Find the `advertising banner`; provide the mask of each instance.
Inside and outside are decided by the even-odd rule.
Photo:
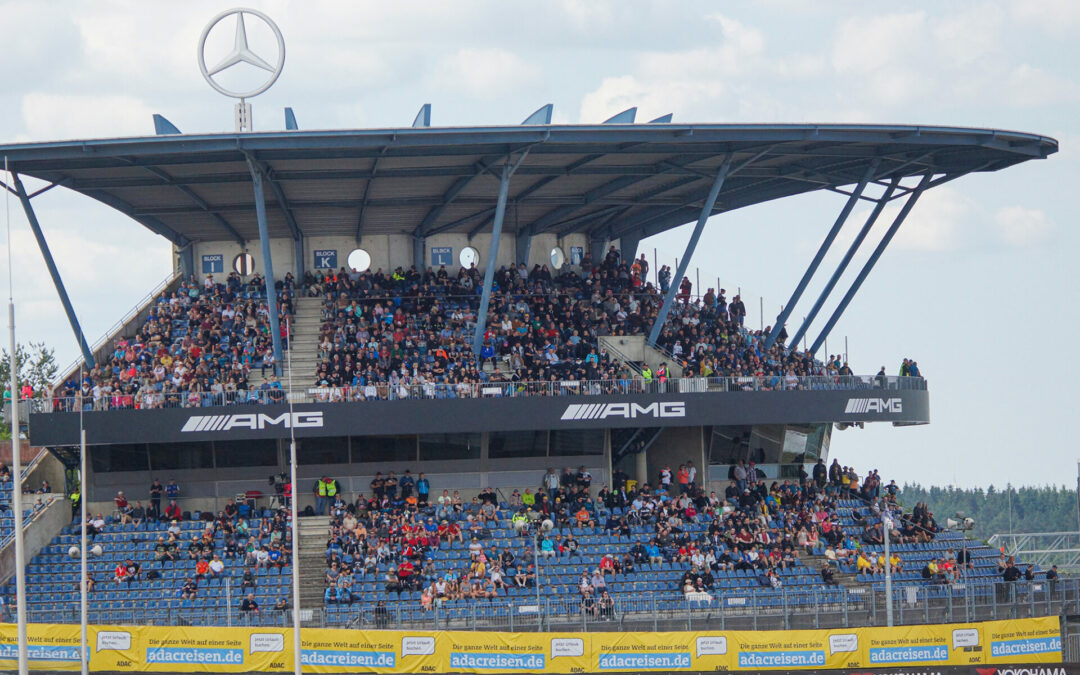
[[[300,655],[306,673],[597,673],[703,671],[786,672],[805,670],[848,673],[865,671],[944,672],[950,668],[1003,664],[1001,668],[978,668],[976,675],[1064,675],[1055,670],[1018,672],[1016,664],[1061,664],[1061,632],[1057,617],[979,623],[824,630],[691,632],[506,633],[459,631],[412,632],[304,629]],[[92,671],[180,672],[184,673],[291,672],[293,663],[292,629],[276,628],[113,627],[93,626],[88,632]],[[31,668],[54,671],[79,671],[79,626],[33,624],[28,627]],[[0,623],[0,670],[16,668],[16,626]]]

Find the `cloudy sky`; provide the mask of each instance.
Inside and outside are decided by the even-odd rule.
[[[901,357],[915,358],[930,382],[933,424],[918,428],[879,426],[834,434],[833,456],[899,480],[961,485],[1073,483],[1079,451],[1064,423],[1071,418],[1080,369],[1072,347],[1080,335],[1073,259],[1079,247],[1072,191],[1080,182],[1078,114],[1080,2],[1073,0],[999,0],[887,4],[774,0],[745,3],[592,0],[552,2],[268,2],[249,0],[278,21],[289,48],[284,74],[270,91],[254,100],[256,129],[281,129],[283,106],[293,106],[303,129],[407,126],[422,103],[433,103],[433,125],[515,124],[544,103],[554,103],[556,123],[598,122],[632,105],[644,121],[670,112],[681,122],[859,122],[986,126],[1046,134],[1061,141],[1061,153],[996,174],[965,177],[925,195],[827,343],[836,352],[845,340],[856,372],[896,371]],[[207,87],[197,69],[195,44],[207,19],[232,5],[219,2],[38,2],[2,1],[5,85],[0,91],[0,139],[10,142],[151,134],[151,113],[163,113],[184,132],[230,131],[232,103]],[[55,190],[36,201],[39,215],[90,341],[103,334],[170,271],[169,245],[94,202]],[[817,194],[720,215],[711,219],[693,264],[702,279],[742,291],[754,326],[779,312],[844,200],[836,194]],[[66,364],[78,351],[20,210],[12,203],[20,339],[47,340]],[[690,233],[685,227],[645,241],[642,249],[673,265]],[[844,247],[841,241],[806,295],[807,308]]]

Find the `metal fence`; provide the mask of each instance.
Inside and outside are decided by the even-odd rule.
[[[35,412],[78,411],[81,405],[85,411],[139,408],[193,408],[250,404],[320,403],[380,400],[469,399],[515,397],[538,397],[760,391],[835,391],[884,389],[889,390],[926,390],[926,380],[920,377],[832,376],[766,376],[760,377],[672,378],[664,382],[648,381],[638,377],[612,380],[568,380],[464,383],[380,384],[357,387],[317,387],[290,392],[275,388],[221,393],[204,392],[170,393],[150,392],[133,396],[103,396],[96,400],[84,400],[80,397],[28,400],[29,407]]]
[[[418,602],[365,603],[301,609],[301,620],[305,626],[421,630],[579,631],[742,630],[840,628],[886,625],[886,593],[868,586],[770,590],[756,589],[712,594],[710,600],[686,600],[674,594],[614,594],[610,604],[573,597],[515,598],[450,603],[422,609]],[[896,587],[892,596],[895,625],[964,622],[1070,615],[1080,612],[1080,577],[1049,582],[971,583]],[[239,611],[240,595],[235,595],[236,605],[213,608],[184,607],[179,600],[164,600],[153,608],[90,609],[90,623],[125,625],[264,626],[291,626],[292,612],[264,609],[257,613]],[[79,606],[73,602],[70,606],[27,609],[28,621],[47,623],[79,623]]]

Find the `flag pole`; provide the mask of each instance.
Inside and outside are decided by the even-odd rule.
[[[16,356],[15,323],[15,310],[13,296],[13,260],[10,215],[10,192],[5,191],[5,208],[7,232],[9,299],[8,309],[10,354],[9,365],[11,400],[12,488],[12,505],[14,513],[14,534],[16,581],[16,601],[18,668],[19,675],[28,675],[28,659],[26,613],[26,592],[22,500],[22,474],[19,412],[18,367]],[[10,182],[11,175],[8,166],[8,157],[4,157],[4,168]]]

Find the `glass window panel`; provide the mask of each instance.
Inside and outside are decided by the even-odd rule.
[[[258,440],[228,441],[215,442],[214,447],[217,468],[259,466],[276,466],[278,462],[276,439],[260,439]]]
[[[413,435],[405,436],[373,436],[351,437],[351,463],[393,462],[398,461],[416,461],[417,453],[417,437]]]
[[[456,434],[425,434],[419,436],[421,461],[479,459],[481,446],[481,433],[458,433]]]
[[[306,438],[299,441],[299,464],[341,464],[348,463],[348,437],[324,437],[320,438]]]
[[[99,446],[89,446],[87,451],[92,468],[96,472],[137,471],[144,471],[149,470],[147,448],[146,444],[121,444],[123,445]]]
[[[192,442],[190,443],[174,443],[150,444],[150,459],[153,470],[213,468],[213,452],[209,442]]]
[[[604,454],[604,432],[600,429],[589,429],[572,431],[554,430],[550,432],[550,456],[575,456]]]
[[[527,457],[545,457],[547,453],[548,431],[538,431],[504,432],[489,432],[488,451],[489,458],[496,459]]]

